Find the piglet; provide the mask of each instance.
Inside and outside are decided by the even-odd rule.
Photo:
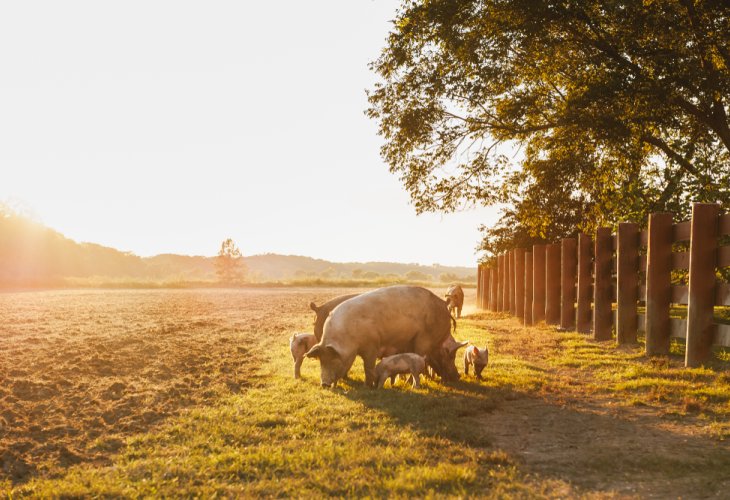
[[[416,388],[420,387],[420,374],[425,373],[426,364],[425,358],[417,354],[411,353],[403,353],[385,357],[375,368],[375,374],[378,388],[383,388],[386,380],[390,377],[392,386],[396,375],[403,374],[410,374],[413,378],[413,387]]]
[[[484,349],[480,349],[476,346],[471,345],[466,348],[464,354],[464,373],[468,375],[470,366],[474,366],[474,371],[478,379],[482,378],[481,374],[486,365],[487,367],[489,354],[488,349],[485,345]]]
[[[294,360],[294,377],[298,379],[300,376],[300,368],[305,355],[317,342],[317,340],[314,334],[306,333],[295,333],[290,339],[290,348],[293,360]]]

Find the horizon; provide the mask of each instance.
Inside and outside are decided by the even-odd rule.
[[[387,260],[367,260],[363,261],[349,260],[345,261],[325,259],[320,257],[300,254],[285,254],[273,252],[263,252],[254,254],[243,254],[242,258],[257,257],[264,257],[268,255],[283,257],[289,257],[313,259],[335,264],[376,264],[380,263],[430,267],[476,268],[476,266],[465,266],[445,264],[438,262],[431,263],[417,262],[411,262]],[[11,214],[23,220],[39,225],[44,229],[52,231],[80,245],[97,245],[117,251],[121,253],[130,254],[143,259],[165,256],[178,256],[196,258],[215,258],[217,253],[211,255],[168,252],[149,255],[140,255],[132,251],[108,246],[92,241],[81,241],[69,238],[58,230],[47,226],[29,214],[18,213],[10,207],[5,207],[10,209]],[[0,202],[0,210],[4,207]]]
[[[378,57],[390,28],[396,2],[362,1],[344,4],[331,0],[314,4],[290,3],[285,16],[276,5],[241,5],[231,1],[205,7],[191,2],[127,3],[124,7],[90,2],[59,5],[47,1],[41,10],[25,4],[2,5],[0,12],[0,60],[7,73],[0,85],[0,162],[11,173],[0,189],[0,200],[23,207],[41,222],[75,241],[92,242],[144,257],[162,254],[213,255],[224,238],[233,238],[246,255],[269,253],[310,256],[334,262],[433,262],[466,268],[476,263],[480,224],[488,225],[497,219],[497,208],[474,208],[451,214],[433,213],[417,215],[402,184],[378,155],[382,140],[375,124],[363,114],[367,106],[365,91],[377,80],[366,65]]]

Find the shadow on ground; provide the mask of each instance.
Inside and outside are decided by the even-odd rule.
[[[730,488],[730,479],[724,471],[730,470],[730,446],[711,438],[686,432],[647,409],[616,406],[609,401],[597,402],[574,401],[567,404],[556,403],[537,396],[510,389],[487,387],[472,378],[448,386],[434,383],[419,391],[403,386],[382,390],[372,390],[354,382],[343,395],[384,413],[404,426],[409,426],[424,435],[450,440],[459,446],[504,451],[523,473],[566,481],[586,491],[599,491],[646,497],[725,498]],[[488,475],[490,464],[480,464],[484,473]]]

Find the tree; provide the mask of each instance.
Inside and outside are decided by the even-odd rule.
[[[410,270],[405,275],[406,279],[410,281],[431,281],[433,276],[426,273],[420,271],[414,270]]]
[[[458,280],[458,276],[454,273],[441,273],[439,276],[439,280],[444,283],[454,282]]]
[[[483,247],[491,252],[505,244],[519,240],[542,241],[624,220],[643,221],[651,211],[667,210],[687,216],[690,201],[730,201],[730,133],[728,99],[730,95],[730,5],[724,1],[661,0],[410,0],[402,2],[381,57],[370,66],[383,78],[369,93],[368,115],[379,122],[379,133],[386,139],[381,151],[392,172],[400,176],[418,211],[454,211],[468,204],[507,204],[499,227],[487,229]],[[506,154],[513,148],[520,150],[518,156]]]
[[[324,270],[319,273],[322,278],[327,279],[331,279],[335,276],[336,272],[334,268],[330,266],[330,267]]]
[[[228,238],[222,242],[221,246],[215,261],[216,272],[220,282],[227,284],[241,284],[245,279],[247,269],[244,263],[242,254],[232,239]]]

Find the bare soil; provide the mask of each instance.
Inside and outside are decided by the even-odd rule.
[[[129,436],[148,431],[162,421],[191,406],[205,404],[220,396],[258,383],[252,372],[264,361],[263,352],[274,337],[279,343],[283,332],[299,329],[311,330],[310,300],[321,302],[343,291],[320,289],[281,289],[273,290],[247,290],[59,291],[0,294],[0,479],[9,479],[17,485],[34,476],[54,475],[77,463],[108,464]]]

